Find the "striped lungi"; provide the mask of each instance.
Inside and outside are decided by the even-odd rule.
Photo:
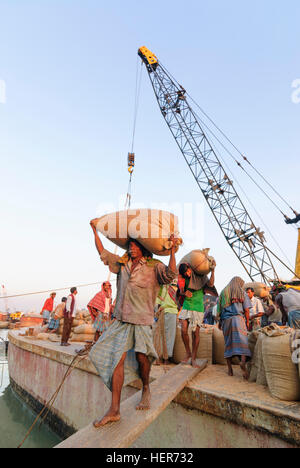
[[[236,356],[247,356],[251,358],[251,354],[248,343],[248,334],[245,319],[241,315],[237,315],[222,321],[222,330],[224,335],[225,343],[225,352],[224,357],[227,359]]]
[[[158,358],[153,344],[152,327],[148,326],[136,325],[115,320],[105,331],[101,336],[90,352],[89,356],[106,386],[112,391],[112,377],[115,369],[119,363],[123,354],[127,351],[124,367],[124,386],[140,377],[139,370],[139,366],[136,357],[137,352],[147,355],[152,364]]]
[[[108,328],[111,322],[109,316],[101,312],[99,312],[98,315],[95,320],[93,326],[93,328],[101,334]]]

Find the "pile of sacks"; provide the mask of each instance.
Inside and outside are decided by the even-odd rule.
[[[249,337],[249,345],[253,356],[250,365],[250,382],[256,382],[257,384],[267,386],[272,396],[281,400],[288,401],[300,401],[300,348],[298,351],[294,346],[300,345],[300,333],[287,327],[280,327],[275,324],[273,324],[260,330],[252,332]]]
[[[72,336],[70,340],[72,342],[91,342],[94,340],[95,330],[92,324],[90,323],[86,323],[78,325],[74,329],[73,327],[73,332]]]
[[[209,364],[214,364],[225,365],[226,361],[224,357],[225,349],[225,343],[223,333],[222,331],[218,329],[218,326],[204,325],[200,330],[200,342],[197,354],[197,359],[207,359]],[[181,335],[181,327],[179,323],[177,326],[173,357],[174,362],[178,364],[185,358],[186,354],[184,344]],[[190,347],[192,344],[192,333],[190,328],[188,332],[190,341]]]
[[[70,338],[70,341],[85,341],[83,340],[76,339],[76,335],[80,334],[82,335],[83,333],[75,331],[80,327],[83,326],[83,327],[87,326],[89,330],[92,329],[92,319],[90,314],[89,311],[85,310],[80,310],[82,311],[77,311],[76,315],[73,321]],[[60,318],[60,323],[58,331],[58,335],[62,335],[63,331],[64,322],[64,318]],[[93,328],[93,333],[94,335],[95,331]],[[76,334],[75,339],[74,338],[74,334],[75,336]]]
[[[77,312],[73,322],[72,329],[70,337],[70,341],[79,342],[92,341],[95,333],[95,329],[93,328],[92,321],[90,313],[86,310],[77,311]],[[27,335],[39,340],[46,341],[58,342],[61,340],[61,336],[63,332],[64,320],[65,318],[61,317],[59,318],[60,322],[59,327],[56,334],[46,333],[47,328],[48,330],[48,325],[33,328],[32,334],[30,336],[28,330]]]

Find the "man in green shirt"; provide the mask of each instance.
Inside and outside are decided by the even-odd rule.
[[[215,279],[215,264],[212,271],[210,279],[205,275],[196,275],[189,264],[185,263],[180,265],[179,270],[179,274],[182,279],[179,283],[179,297],[184,300],[182,309],[179,315],[179,319],[181,322],[181,327],[182,337],[186,351],[186,356],[182,363],[191,363],[193,367],[199,367],[196,362],[196,358],[200,340],[200,328],[203,323],[204,317],[204,287],[212,288],[214,287]],[[192,350],[191,352],[188,330],[190,326],[192,333]]]

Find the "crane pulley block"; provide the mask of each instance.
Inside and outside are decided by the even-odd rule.
[[[132,173],[135,166],[135,153],[128,153],[128,169],[129,173]]]

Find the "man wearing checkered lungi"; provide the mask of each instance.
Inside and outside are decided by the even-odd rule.
[[[154,307],[160,285],[165,284],[170,284],[176,276],[175,243],[174,236],[169,237],[172,244],[170,259],[168,267],[158,260],[153,259],[151,254],[136,240],[130,239],[128,243],[128,251],[122,258],[105,250],[96,230],[97,220],[92,220],[90,224],[94,233],[96,247],[103,262],[109,266],[111,272],[117,274],[117,295],[114,313],[115,320],[108,328],[93,347],[90,353],[90,357],[98,372],[105,384],[112,392],[112,400],[110,408],[103,418],[93,423],[96,428],[100,427],[109,422],[120,420],[120,403],[122,387],[140,376],[143,386],[141,401],[135,409],[139,410],[146,410],[150,408],[150,394],[149,377],[152,362],[158,358],[153,344],[152,329],[154,318]]]

